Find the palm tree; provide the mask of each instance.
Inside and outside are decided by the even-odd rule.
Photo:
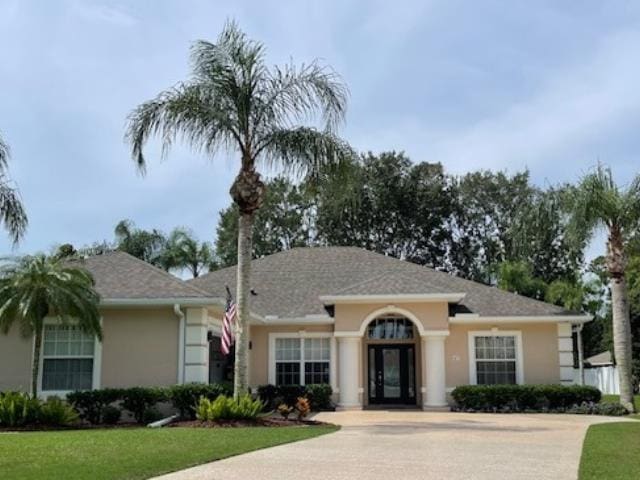
[[[573,196],[573,208],[571,224],[572,233],[579,239],[589,238],[593,236],[597,228],[602,227],[606,228],[608,234],[606,260],[606,266],[609,276],[612,306],[614,352],[618,368],[620,384],[620,403],[630,411],[634,412],[632,376],[632,349],[628,294],[625,276],[627,264],[626,245],[631,234],[637,229],[640,222],[640,175],[625,189],[617,187],[610,170],[599,165],[594,172],[585,176],[576,189]]]
[[[10,156],[10,151],[8,146],[0,135],[0,220],[8,231],[15,245],[23,236],[27,227],[28,219],[17,189],[11,186],[11,182],[8,176],[8,163]]]
[[[139,170],[144,173],[146,164],[142,149],[150,136],[160,136],[165,154],[177,139],[181,139],[194,149],[212,156],[221,149],[240,154],[240,170],[229,192],[240,213],[238,234],[236,352],[234,383],[235,398],[248,390],[247,371],[250,271],[253,216],[263,203],[265,187],[257,170],[258,165],[277,167],[285,172],[314,177],[323,166],[339,164],[341,159],[353,154],[349,146],[335,135],[335,129],[344,119],[348,93],[339,76],[331,69],[315,61],[299,67],[292,65],[270,67],[266,65],[264,44],[249,39],[233,21],[225,25],[216,43],[197,41],[191,49],[191,78],[161,93],[154,99],[141,104],[130,114],[126,137]],[[322,128],[303,126],[299,123],[316,119],[323,123]]]
[[[94,289],[94,281],[91,275],[85,270],[56,258],[38,255],[24,257],[4,263],[0,269],[0,331],[6,335],[14,323],[18,324],[22,335],[26,337],[35,336],[34,353],[32,372],[32,394],[36,396],[44,321],[47,316],[57,317],[63,323],[76,322],[82,330],[101,339],[102,333],[98,308],[100,297]]]
[[[210,244],[206,242],[199,243],[190,231],[180,228],[176,228],[170,233],[162,257],[163,267],[168,270],[173,269],[188,269],[194,278],[198,277],[202,271],[212,263],[213,259],[212,249]]]
[[[120,250],[154,265],[162,267],[162,257],[166,244],[166,239],[163,233],[155,229],[149,231],[137,228],[131,220],[126,219],[119,222],[116,226],[114,230],[118,250]]]

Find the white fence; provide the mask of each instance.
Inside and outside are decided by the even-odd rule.
[[[612,366],[601,366],[603,367],[587,368],[584,369],[584,384],[587,385],[597,387],[604,394],[619,394],[619,379],[616,367]],[[574,369],[574,383],[579,384],[580,382],[580,374],[579,369]]]

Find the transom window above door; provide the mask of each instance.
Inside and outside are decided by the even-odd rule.
[[[412,321],[402,316],[396,315],[387,315],[376,318],[368,325],[367,334],[369,339],[378,340],[395,340],[414,339],[414,329]]]

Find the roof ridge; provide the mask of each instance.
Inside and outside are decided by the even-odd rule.
[[[143,265],[148,268],[155,273],[162,275],[170,279],[187,287],[197,293],[206,297],[210,297],[211,294],[195,286],[156,266],[148,262],[126,252],[121,250],[115,250],[109,253],[114,254],[119,254],[127,257]]]

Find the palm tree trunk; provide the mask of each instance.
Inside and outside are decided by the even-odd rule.
[[[38,390],[38,385],[39,369],[41,350],[43,330],[43,326],[38,326],[35,331],[35,338],[33,359],[32,372],[32,380],[31,391],[34,398],[37,396]]]
[[[624,276],[612,277],[611,284],[613,327],[613,335],[614,353],[618,371],[620,387],[620,402],[629,412],[635,412],[633,398],[632,371],[631,364],[632,359],[631,350],[631,334],[628,297],[626,282]]]
[[[237,310],[235,352],[234,383],[234,399],[248,392],[248,378],[247,374],[249,335],[248,331],[250,314],[249,302],[250,284],[250,277],[252,250],[253,213],[241,213],[239,218],[238,241],[237,290],[236,296]]]

